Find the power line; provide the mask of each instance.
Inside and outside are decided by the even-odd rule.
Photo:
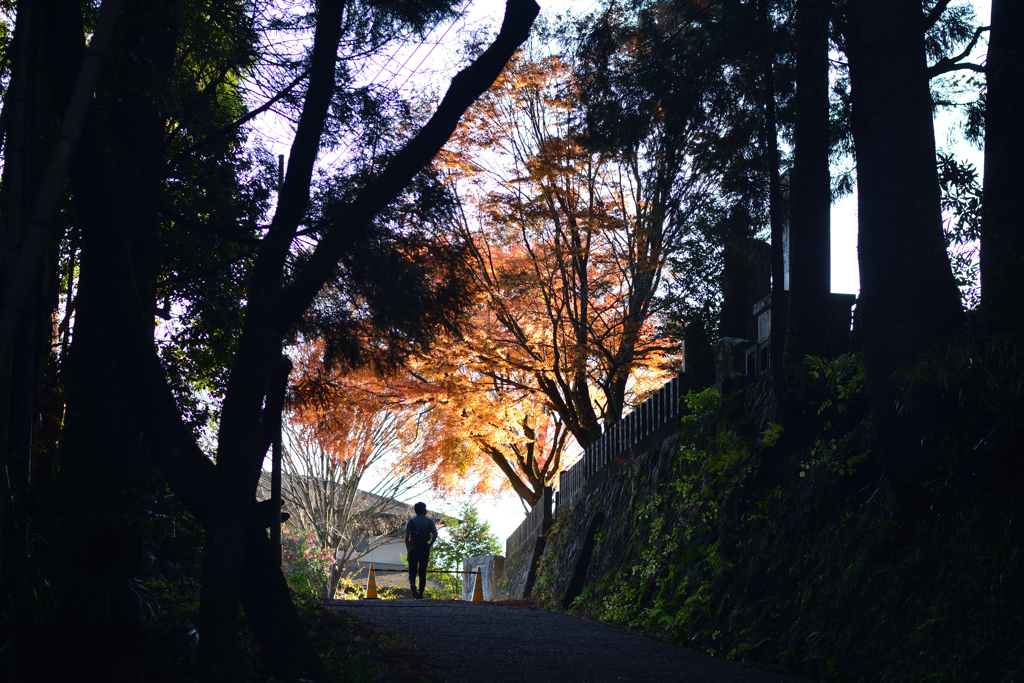
[[[459,20],[454,20],[437,41],[434,41],[433,45],[424,57],[414,69],[409,70],[409,74],[400,86],[395,89],[401,90],[423,64],[456,24]],[[425,41],[417,44],[413,50],[391,75],[387,82],[380,87],[386,89],[398,76],[405,68],[421,47],[427,43]],[[402,44],[392,51],[388,59],[371,80],[368,85],[373,85],[376,79],[404,48],[411,38],[408,34]],[[343,144],[330,162],[323,161],[327,165],[334,165],[343,155],[352,153],[352,143]],[[464,0],[459,10],[460,16],[464,14],[471,0]],[[439,20],[425,35],[428,36],[436,32],[443,20]]]

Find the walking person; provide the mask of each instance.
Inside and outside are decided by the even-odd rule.
[[[426,515],[427,509],[425,503],[417,502],[414,506],[415,516],[408,521],[405,528],[405,542],[407,550],[410,588],[415,599],[423,599],[430,549],[438,535],[435,522]],[[416,588],[416,579],[417,573],[419,578],[419,589]]]

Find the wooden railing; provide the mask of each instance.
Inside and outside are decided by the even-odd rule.
[[[512,553],[527,545],[532,546],[538,538],[548,531],[553,521],[553,512],[552,508],[553,492],[552,487],[546,487],[542,496],[533,507],[524,521],[506,540],[506,558],[511,557]]]
[[[570,509],[578,500],[587,480],[614,459],[626,453],[633,447],[650,437],[658,435],[668,436],[679,424],[680,413],[680,401],[684,392],[686,375],[682,374],[674,378],[619,422],[604,432],[600,438],[585,451],[583,457],[572,466],[560,474],[557,509]]]

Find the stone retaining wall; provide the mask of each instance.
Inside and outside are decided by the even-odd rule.
[[[593,483],[597,485],[585,491],[575,506],[569,510],[561,511],[550,534],[552,539],[542,556],[533,595],[546,603],[567,606],[591,584],[615,567],[629,566],[632,562],[631,553],[635,552],[635,514],[639,505],[657,492],[659,485],[673,458],[662,458],[661,453],[677,453],[680,436],[676,433],[664,439],[659,449],[640,454],[627,464],[611,463],[602,477]]]
[[[523,546],[505,558],[504,577],[499,586],[496,599],[501,600],[516,600],[524,598],[524,590],[527,580],[533,553],[533,547]]]

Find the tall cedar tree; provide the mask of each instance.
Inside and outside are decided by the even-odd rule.
[[[717,322],[719,336],[749,336],[750,307],[744,285],[751,240],[772,225],[774,272],[782,273],[782,235],[788,210],[779,177],[778,137],[788,135],[792,125],[792,31],[783,20],[793,12],[792,2],[704,2],[646,3],[627,12],[617,5],[591,23],[579,57],[587,71],[583,97],[589,143],[601,148],[634,139],[663,118],[666,129],[684,130],[690,125],[699,125],[702,133],[686,147],[701,175],[714,179],[718,196],[717,206],[707,207],[690,228],[700,248],[688,243],[669,259],[674,273],[669,285],[670,318],[680,318],[684,324],[698,319],[712,329]],[[785,297],[780,276],[772,310],[774,339],[784,340]],[[730,296],[722,297],[728,279]],[[730,264],[723,277],[723,259]],[[721,304],[721,323],[715,314]]]
[[[831,201],[829,111],[829,0],[796,0],[796,79],[795,122],[793,136],[793,165],[790,180],[790,251],[789,352],[791,360],[799,362],[805,355],[827,356],[830,352],[827,325],[827,309],[831,284],[830,219]]]
[[[784,277],[786,259],[785,246],[785,234],[786,208],[783,201],[781,184],[778,139],[778,110],[776,100],[776,72],[773,35],[768,0],[759,0],[759,21],[762,37],[760,53],[764,121],[762,135],[765,150],[761,156],[768,178],[768,205],[770,237],[771,293],[773,303],[769,313],[770,330],[769,349],[772,379],[777,395],[784,396],[786,389],[786,341],[788,334],[788,294]]]
[[[957,331],[965,321],[959,295],[947,258],[942,230],[932,114],[924,40],[926,25],[920,0],[852,0],[848,3],[845,32],[851,84],[852,126],[857,159],[862,330],[867,389],[877,444],[904,521],[913,520],[925,504],[920,484],[928,475],[930,445],[927,440],[937,399],[936,391],[921,385],[908,397],[897,375],[910,367],[927,346]]]

